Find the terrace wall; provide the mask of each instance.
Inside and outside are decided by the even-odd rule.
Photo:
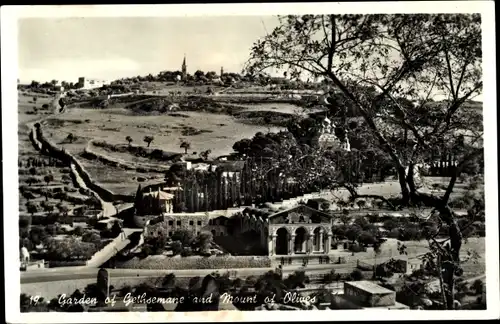
[[[97,159],[109,165],[116,167],[121,167],[130,170],[141,170],[141,172],[164,172],[168,171],[169,167],[158,165],[151,165],[143,163],[135,163],[132,165],[121,159],[115,158],[109,156],[93,150],[92,147],[93,145],[98,146],[91,141],[84,150],[84,154],[89,157],[93,159]]]
[[[35,144],[35,147],[40,147],[40,151],[53,157],[61,160],[69,165],[73,165],[79,176],[83,181],[86,187],[98,194],[102,199],[106,201],[121,200],[127,202],[133,202],[135,196],[129,195],[116,194],[109,190],[102,187],[94,180],[91,177],[78,160],[70,153],[63,149],[61,149],[44,136],[41,124],[39,123],[35,123],[32,128],[30,137]]]

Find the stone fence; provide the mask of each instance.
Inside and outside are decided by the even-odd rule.
[[[166,167],[161,165],[141,163],[134,163],[134,165],[129,164],[127,161],[117,158],[111,157],[107,155],[97,152],[92,149],[92,146],[94,146],[93,141],[90,141],[84,150],[84,153],[91,158],[99,160],[109,165],[116,167],[121,167],[130,170],[136,170],[140,169],[144,172],[164,172],[168,171],[170,166]]]
[[[65,150],[58,147],[44,136],[41,124],[39,123],[35,123],[31,131],[30,137],[35,145],[35,147],[40,147],[40,151],[53,157],[65,162],[69,165],[74,165],[74,169],[77,171],[79,176],[84,182],[86,187],[93,191],[103,199],[103,200],[108,201],[121,200],[127,202],[133,202],[135,196],[131,195],[126,195],[116,194],[109,190],[102,187],[94,180],[93,180],[89,174],[77,159],[70,153]]]

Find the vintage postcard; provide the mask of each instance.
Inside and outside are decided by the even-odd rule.
[[[450,2],[421,2],[91,6],[58,6],[2,7],[2,96],[6,310],[8,323],[133,322],[351,320],[376,319],[498,319],[499,299],[494,3],[486,1]]]

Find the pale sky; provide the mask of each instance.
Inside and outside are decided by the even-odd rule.
[[[113,18],[28,18],[19,20],[19,77],[21,82],[60,80],[74,82],[80,77],[111,79],[141,75],[154,74],[166,70],[180,70],[183,57],[186,53],[188,73],[194,74],[196,70],[219,72],[222,65],[226,72],[241,72],[243,65],[248,58],[253,42],[273,30],[278,23],[277,16],[232,16],[216,17],[209,17],[135,17]]]
[[[61,81],[75,82],[82,76],[109,80],[150,74],[157,75],[160,71],[171,70],[180,70],[184,54],[186,55],[188,73],[194,74],[196,70],[219,72],[222,65],[225,72],[240,72],[249,56],[251,47],[256,40],[270,32],[278,25],[278,16],[206,16],[202,17],[114,17],[66,18],[25,18],[19,20],[19,78],[21,83],[28,83],[34,80],[43,82],[55,79]],[[282,72],[275,70],[268,73],[281,75]],[[482,101],[482,94],[474,99]]]

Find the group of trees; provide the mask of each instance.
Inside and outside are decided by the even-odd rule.
[[[370,143],[386,154],[396,171],[401,189],[401,205],[423,204],[437,209],[443,223],[449,227],[449,250],[443,247],[444,243],[434,245],[441,276],[445,308],[453,310],[455,280],[460,264],[459,254],[462,243],[462,235],[453,211],[447,204],[458,177],[465,165],[483,154],[482,140],[482,119],[479,113],[467,108],[466,104],[482,91],[481,17],[477,14],[467,15],[463,14],[339,15],[322,15],[284,16],[273,31],[255,43],[246,69],[251,75],[271,67],[285,69],[291,74],[300,74],[305,72],[328,79],[339,93],[357,109],[367,127]],[[415,167],[427,158],[430,152],[451,148],[455,150],[458,164],[452,175],[444,195],[429,194],[421,191],[415,181]],[[391,139],[392,129],[404,129],[408,139],[408,145],[398,146]],[[458,134],[461,130],[470,134],[467,143],[461,142]],[[382,101],[389,103],[382,111],[377,112],[373,109]],[[445,100],[433,101],[439,94],[444,94]],[[374,88],[374,92],[365,91],[369,87]],[[433,117],[422,121],[424,115]]]
[[[24,159],[20,159],[18,160],[18,164],[19,168],[24,168],[29,169],[30,174],[34,175],[36,174],[39,167],[63,167],[67,166],[64,163],[57,159],[51,157],[45,158],[27,157],[29,158]],[[34,168],[35,172],[33,173],[30,168]]]
[[[382,236],[379,229],[376,225],[369,222],[362,216],[356,218],[351,225],[351,217],[347,218],[343,217],[344,225],[337,225],[332,227],[332,232],[334,236],[338,239],[347,239],[352,242],[357,242],[364,246],[372,246],[378,244]]]
[[[208,232],[201,232],[196,236],[192,231],[185,229],[179,229],[172,233],[172,236],[169,237],[163,233],[163,234],[147,237],[142,248],[142,254],[144,258],[149,255],[162,254],[168,246],[174,255],[189,256],[196,254],[203,255],[210,255],[209,250],[213,241],[212,233]]]
[[[193,84],[212,84],[216,82],[222,85],[244,84],[249,85],[258,85],[265,86],[274,85],[278,86],[282,89],[319,89],[323,84],[310,80],[304,81],[300,79],[288,77],[286,73],[281,77],[272,77],[266,72],[255,75],[247,73],[245,74],[230,72],[231,73],[223,72],[221,75],[214,71],[209,71],[205,72],[197,69],[193,74],[187,74],[185,80],[182,80],[183,76],[181,71],[163,71],[156,75],[149,74],[145,76],[139,76],[113,81],[108,87],[126,87],[130,88],[133,84],[144,82],[177,82],[181,81],[189,85]]]
[[[85,260],[89,260],[98,250],[98,246],[94,243],[87,242],[83,242],[78,239],[69,237],[71,238],[59,239],[51,238],[45,241],[44,244],[47,251],[42,257],[46,260],[62,261]]]

